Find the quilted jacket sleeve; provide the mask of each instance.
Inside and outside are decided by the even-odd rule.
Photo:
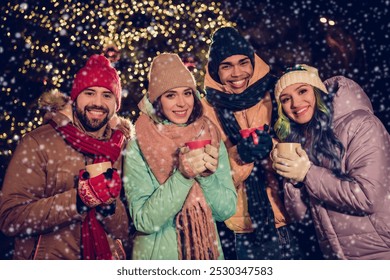
[[[237,200],[237,195],[233,183],[230,172],[230,167],[227,152],[225,146],[221,140],[219,152],[218,168],[217,168],[216,172],[207,177],[201,177],[197,178],[202,188],[207,201],[211,208],[214,218],[218,221],[223,221],[231,217],[235,213]]]
[[[345,161],[346,171],[353,179],[353,181],[340,180],[333,175],[331,171],[325,168],[312,165],[309,171],[304,182],[309,195],[333,207],[356,214],[364,215],[373,213],[384,203],[380,202],[387,197],[390,180],[388,167],[390,166],[389,149],[389,135],[377,118],[371,114],[363,111],[353,114],[353,120],[349,126],[344,128],[348,133],[348,142],[345,144],[346,148],[346,154]]]
[[[74,186],[63,186],[64,190],[53,195],[46,194],[52,189],[57,188],[55,180],[49,180],[46,173],[47,159],[44,147],[32,136],[26,135],[21,141],[15,151],[7,170],[2,190],[0,208],[0,222],[1,230],[7,235],[11,236],[41,234],[47,231],[52,231],[57,227],[69,224],[75,220],[83,221],[83,217],[77,212],[75,203],[77,192]]]
[[[179,171],[175,171],[167,180],[164,184],[160,185],[147,165],[141,153],[138,145],[136,141],[130,142],[126,152],[125,159],[124,173],[125,177],[125,191],[127,199],[129,203],[129,210],[135,226],[138,231],[148,234],[158,232],[163,225],[172,220],[175,215],[180,211],[184,203],[188,193],[194,182],[194,179],[186,179]]]

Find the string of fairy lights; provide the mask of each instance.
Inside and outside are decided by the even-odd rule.
[[[123,114],[130,117],[137,115],[135,100],[146,93],[146,84],[150,63],[156,54],[167,51],[177,53],[182,56],[190,56],[195,62],[191,68],[201,87],[204,66],[212,32],[218,27],[235,24],[226,19],[227,12],[219,1],[176,1],[170,0],[148,1],[109,0],[103,1],[50,0],[39,3],[27,1],[16,4],[9,3],[0,9],[0,26],[4,39],[0,46],[0,51],[9,59],[10,67],[15,73],[9,72],[0,78],[1,98],[5,100],[0,118],[2,130],[0,134],[0,155],[10,156],[16,144],[24,134],[41,125],[43,121],[43,113],[37,105],[37,101],[42,92],[24,92],[23,79],[33,77],[42,83],[43,88],[56,88],[65,92],[70,89],[73,76],[92,53],[103,53],[110,59],[119,72],[122,81],[124,105],[128,102]]]

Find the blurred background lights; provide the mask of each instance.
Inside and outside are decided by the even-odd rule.
[[[320,17],[320,22],[324,24],[326,24],[326,23],[330,25],[331,26],[335,25],[336,24],[334,20],[328,19],[325,17]]]
[[[146,92],[147,84],[146,76],[153,57],[159,52],[175,52],[182,56],[190,52],[195,57],[192,69],[200,82],[199,75],[204,75],[202,62],[206,61],[207,42],[198,38],[209,38],[214,30],[220,26],[233,24],[224,18],[225,11],[221,11],[221,3],[210,0],[207,4],[196,1],[175,1],[171,0],[143,1],[110,0],[104,1],[86,1],[66,0],[61,2],[52,0],[40,2],[6,3],[1,9],[0,27],[10,42],[8,48],[8,62],[13,62],[8,72],[15,69],[19,76],[16,84],[11,86],[5,82],[13,79],[5,76],[0,78],[7,113],[1,117],[3,134],[3,139],[7,139],[7,144],[15,144],[20,138],[12,135],[22,135],[42,124],[43,111],[36,110],[38,97],[46,90],[59,89],[65,93],[69,93],[74,75],[84,64],[89,56],[95,53],[104,54],[118,70],[122,80],[123,96],[121,115],[133,119],[139,114],[137,103]],[[0,53],[4,52],[4,41],[0,46]],[[15,111],[19,112],[12,118],[8,117]],[[20,99],[25,100],[20,110]],[[18,57],[12,57],[13,52]],[[4,151],[8,149],[2,145]]]

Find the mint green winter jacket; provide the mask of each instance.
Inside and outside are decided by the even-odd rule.
[[[137,231],[134,241],[132,259],[141,260],[151,259],[172,260],[178,259],[178,252],[175,222],[175,217],[182,207],[195,179],[186,179],[177,169],[164,184],[160,185],[145,161],[136,140],[134,140],[128,144],[125,155],[124,178],[124,187],[130,213]],[[223,221],[234,215],[236,208],[237,196],[230,173],[230,167],[226,149],[222,141],[219,151],[219,164],[216,172],[210,176],[196,178],[204,193],[207,202],[211,208],[214,220]],[[219,260],[224,258],[220,242],[218,237]]]

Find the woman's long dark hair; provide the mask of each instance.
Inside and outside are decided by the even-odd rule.
[[[275,130],[279,138],[284,142],[296,142],[301,144],[307,152],[309,158],[315,165],[325,167],[331,170],[336,177],[343,180],[352,181],[352,178],[347,174],[343,172],[342,173],[341,162],[345,152],[345,148],[333,131],[333,106],[332,104],[334,93],[326,94],[316,87],[313,87],[316,98],[316,109],[312,118],[309,123],[302,125],[291,121],[284,115],[283,110],[279,110],[279,118],[275,126]]]
[[[192,112],[186,124],[188,124],[187,125],[192,123],[200,117],[203,113],[203,107],[201,103],[199,96],[198,98],[198,93],[192,92],[192,93],[194,97],[194,107]],[[164,114],[162,108],[161,100],[161,96],[159,96],[155,101],[153,104],[153,108],[155,109],[155,115],[160,119],[163,121],[169,121]]]

